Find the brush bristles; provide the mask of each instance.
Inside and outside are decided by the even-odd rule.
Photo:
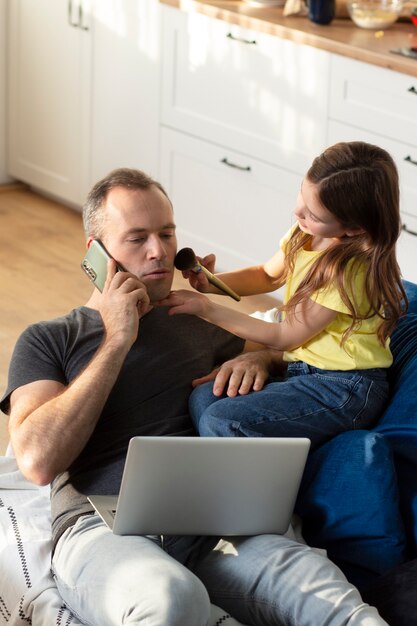
[[[194,252],[191,248],[184,248],[177,252],[174,262],[175,267],[179,270],[183,271],[193,269],[197,264],[196,256]]]

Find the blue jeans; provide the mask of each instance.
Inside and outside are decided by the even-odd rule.
[[[214,396],[212,392],[212,383],[206,383],[196,388],[191,395],[189,403],[190,413],[196,428],[201,436],[256,437],[308,437],[311,441],[312,449],[320,445],[341,432],[354,429],[367,429],[377,420],[387,402],[389,388],[385,369],[376,369],[348,371],[321,370],[301,362],[289,364],[286,378],[278,381],[270,382],[260,391],[232,398]]]
[[[243,623],[252,626],[315,626],[326,624],[333,626],[388,626],[375,609],[363,603],[360,594],[329,559],[305,545],[284,536],[268,535],[224,539],[197,537],[170,537],[162,542],[160,537],[118,536],[111,532],[96,514],[81,517],[72,528],[67,529],[58,542],[53,558],[52,569],[57,586],[64,601],[80,622],[88,626],[119,626],[123,624],[150,626],[207,626],[210,612],[210,601],[221,607]]]

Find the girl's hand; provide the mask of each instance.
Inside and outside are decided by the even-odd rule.
[[[212,292],[210,284],[206,276],[203,271],[195,272],[191,270],[187,270],[182,272],[182,276],[186,279],[188,279],[191,287],[196,290],[202,293],[208,293]],[[203,258],[197,257],[198,261],[207,269],[213,274],[215,270],[215,262],[216,258],[214,254],[209,254]]]
[[[172,291],[168,297],[158,302],[158,306],[165,306],[169,307],[169,315],[180,314],[187,314],[196,315],[203,318],[208,312],[210,304],[210,300],[205,296],[198,293],[186,290],[180,290],[176,291]]]

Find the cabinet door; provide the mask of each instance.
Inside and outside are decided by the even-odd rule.
[[[410,144],[417,147],[417,78],[336,55],[332,55],[331,63],[330,118],[403,142]]]
[[[415,216],[408,214],[403,214],[402,218],[403,226],[403,230],[400,236],[397,247],[397,258],[404,278],[417,284],[417,266],[416,262],[417,250],[417,219]]]
[[[88,178],[88,139],[90,75],[90,39],[88,6],[85,0],[14,0],[9,3],[10,26],[9,71],[9,109],[8,168],[10,175],[70,202],[79,203],[85,194]]]
[[[1,48],[0,63],[0,184],[4,184],[9,180],[6,173],[6,3],[0,3],[0,43]]]
[[[228,270],[265,261],[279,249],[280,239],[294,221],[293,211],[302,176],[292,174],[243,155],[168,129],[161,129],[161,179],[173,202],[178,234],[179,246],[192,247],[198,255],[203,256],[211,252],[216,253],[218,270]]]
[[[159,5],[158,0],[95,0],[94,7],[93,66],[92,75],[92,163],[91,182],[93,183],[116,167],[136,167],[157,178],[158,172],[159,91]]]
[[[162,92],[162,123],[168,126],[237,150],[250,156],[304,175],[312,160],[324,147],[326,135],[329,65],[330,56],[327,52],[268,35],[243,29],[222,21],[163,7],[163,67]]]

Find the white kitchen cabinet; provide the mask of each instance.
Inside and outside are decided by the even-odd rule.
[[[195,13],[189,14],[163,6],[163,64],[161,121],[164,125],[239,151],[247,155],[296,172],[305,173],[312,159],[324,146],[326,137],[329,67],[330,53],[265,34],[252,31]]]
[[[0,185],[9,181],[6,173],[6,56],[7,52],[6,45],[6,5],[4,2],[0,4],[0,86]]]
[[[403,228],[397,247],[398,259],[404,278],[417,283],[417,266],[415,262],[417,247],[417,79],[399,73],[371,66],[367,64],[333,55],[331,64],[330,119],[328,126],[328,143],[332,144],[338,141],[362,140],[381,146],[391,154],[397,164],[400,180],[400,205]]]
[[[417,251],[417,218],[416,216],[404,213],[402,216],[403,230],[398,241],[397,252],[398,261],[404,278],[417,284],[416,249]]]
[[[137,167],[156,178],[158,173],[159,95],[160,71],[159,0],[94,0],[92,80],[91,159],[91,181],[95,182],[116,167]]]
[[[293,210],[302,177],[231,150],[164,127],[161,131],[161,179],[167,189],[173,202],[178,232],[179,247],[192,247],[198,255],[203,256],[211,252],[216,254],[218,270],[228,270],[247,265],[259,264],[272,256],[279,248],[280,239],[294,221]]]
[[[158,169],[159,93],[159,49],[158,0],[35,0],[13,0],[9,2],[10,30],[8,171],[13,176],[78,207],[83,203],[86,193],[94,182],[115,167],[137,167],[155,175]]]
[[[417,78],[333,54],[331,60],[331,65],[329,117],[350,124],[359,128],[409,144],[417,147]]]
[[[90,108],[90,80],[91,56],[90,23],[88,7],[75,0],[71,3],[65,0],[14,0],[8,3],[9,15],[9,100],[8,173],[14,177],[73,203],[79,203],[86,187],[88,176],[89,154],[88,132]]]
[[[161,109],[161,161],[160,178],[173,201],[180,245],[192,247],[201,256],[213,251],[217,255],[217,270],[227,270],[263,262],[278,250],[280,240],[294,222],[293,211],[302,179],[312,160],[325,147],[330,63],[328,53],[268,35],[248,30],[195,13],[189,14],[163,6]]]

